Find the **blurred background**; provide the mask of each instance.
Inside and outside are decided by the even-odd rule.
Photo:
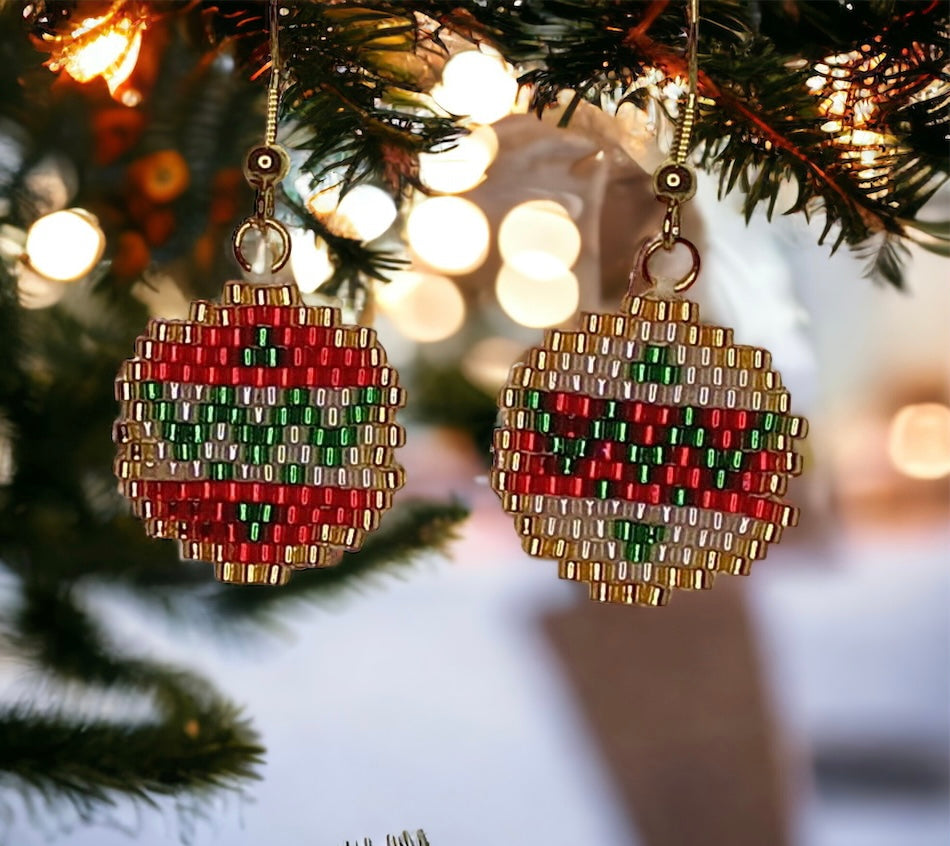
[[[349,318],[372,322],[409,391],[407,445],[397,453],[409,480],[377,538],[333,572],[303,573],[273,592],[217,585],[204,565],[179,561],[172,542],[150,540],[113,490],[112,378],[148,317],[182,318],[192,296],[213,296],[241,273],[229,254],[229,231],[252,202],[241,182],[240,160],[261,125],[260,91],[234,82],[242,51],[205,54],[173,27],[110,24],[126,39],[162,34],[163,73],[147,50],[129,83],[117,58],[92,82],[50,73],[28,36],[63,4],[5,4],[1,31],[4,83],[18,87],[0,118],[0,249],[4,300],[0,330],[0,553],[3,612],[0,672],[0,841],[23,846],[45,843],[333,844],[421,827],[433,846],[518,842],[636,846],[943,846],[950,830],[950,262],[912,244],[903,271],[903,290],[865,278],[866,256],[818,245],[823,221],[744,212],[741,195],[717,196],[717,179],[703,173],[683,226],[703,254],[703,272],[692,292],[708,322],[734,328],[737,343],[767,347],[792,396],[792,411],[810,419],[803,474],[788,491],[802,518],[747,579],[721,577],[712,591],[682,592],[662,610],[590,603],[583,586],[558,581],[556,563],[529,558],[488,481],[495,400],[512,364],[552,326],[571,325],[579,312],[616,310],[642,239],[657,233],[664,212],[651,191],[651,171],[664,159],[666,117],[656,107],[599,109],[567,98],[535,117],[513,67],[491,52],[452,51],[432,94],[447,112],[472,115],[459,145],[421,155],[418,187],[393,201],[384,183],[368,181],[348,192],[312,176],[305,123],[285,120],[280,137],[292,151],[281,217],[291,229],[294,253],[280,280],[295,279],[308,302],[341,304]],[[338,271],[348,240],[404,260],[387,283]],[[950,196],[943,190],[919,214],[923,221],[950,219]],[[678,97],[655,79],[656,97]]]

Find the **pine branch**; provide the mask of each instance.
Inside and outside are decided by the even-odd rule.
[[[894,238],[910,238],[908,223],[947,178],[946,134],[950,116],[950,89],[946,88],[950,46],[946,6],[925,2],[842,4],[806,2],[756,4],[759,21],[747,14],[753,7],[726,0],[708,0],[702,7],[700,92],[710,103],[693,136],[702,149],[701,166],[720,172],[722,193],[741,189],[747,216],[762,203],[771,216],[783,184],[792,180],[799,197],[787,213],[824,211],[826,222],[822,242],[834,228],[833,249],[844,242],[872,256],[871,272],[900,285],[900,250],[894,249]],[[492,40],[509,60],[537,65],[521,78],[534,86],[532,107],[539,112],[556,103],[562,90],[598,105],[630,100],[642,105],[646,99],[638,79],[658,70],[668,79],[685,78],[682,4],[665,2],[629,4],[580,0],[528,0],[457,9],[437,0],[416,6],[475,40]],[[870,167],[861,157],[862,144],[835,136],[807,83],[825,57],[853,51],[877,64],[878,106],[865,129],[888,140]],[[858,87],[870,85],[868,68],[857,60],[849,79],[837,68],[833,77]]]
[[[186,795],[200,803],[220,789],[235,790],[254,777],[263,753],[255,732],[232,704],[222,699],[205,680],[165,665],[124,656],[109,646],[98,624],[77,603],[72,592],[60,585],[34,582],[26,584],[20,605],[12,620],[7,642],[36,665],[56,677],[120,694],[146,696],[155,704],[156,719],[146,722],[77,720],[64,712],[46,713],[23,707],[0,709],[0,780],[53,804],[61,800],[71,803],[83,817],[123,796],[152,805],[160,795]]]
[[[200,801],[209,799],[211,792],[225,789],[234,790],[256,775],[263,751],[251,727],[231,705],[213,702],[196,702],[185,712],[170,714],[165,722],[151,726],[105,722],[77,721],[65,714],[46,714],[22,707],[0,710],[0,782],[24,792],[36,794],[51,806],[62,800],[72,804],[84,818],[101,806],[114,804],[119,795],[153,805],[157,795],[186,795]]]
[[[385,183],[397,196],[411,187],[421,187],[418,180],[418,153],[449,142],[461,133],[452,120],[437,114],[423,93],[435,79],[431,63],[445,59],[445,50],[421,28],[419,20],[405,4],[345,2],[330,4],[299,5],[287,27],[287,64],[292,74],[286,97],[291,113],[303,123],[320,129],[301,147],[311,152],[304,167],[314,175],[314,183],[336,173],[344,191],[371,178]]]

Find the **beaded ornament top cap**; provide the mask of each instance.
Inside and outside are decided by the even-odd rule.
[[[699,306],[672,293],[669,297],[653,293],[626,297],[617,314],[583,314],[577,331],[548,330],[541,345],[514,367],[500,397],[500,425],[495,434],[492,482],[531,555],[558,560],[561,578],[589,582],[591,599],[629,604],[665,605],[674,588],[710,588],[716,573],[745,574],[799,514],[783,500],[788,478],[802,470],[794,442],[806,434],[806,420],[789,414],[790,399],[765,349],[733,344],[732,330],[699,323]]]
[[[115,464],[120,491],[129,498],[151,536],[179,540],[184,558],[212,562],[218,579],[237,583],[282,584],[294,569],[337,564],[344,550],[359,549],[367,532],[374,529],[404,481],[403,468],[394,461],[394,450],[405,442],[404,428],[394,421],[396,410],[405,404],[404,392],[372,328],[343,324],[338,308],[303,306],[295,285],[258,286],[232,281],[225,285],[222,303],[195,301],[187,321],[150,320],[145,334],[137,339],[135,357],[123,364],[115,385],[121,411],[113,433],[119,449]]]

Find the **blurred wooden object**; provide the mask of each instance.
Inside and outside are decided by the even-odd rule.
[[[587,602],[549,616],[544,622],[628,809],[643,846],[785,846],[790,842],[783,768],[763,689],[752,629],[738,580],[721,577],[713,590],[699,594],[678,592],[668,608],[656,609],[624,608]]]

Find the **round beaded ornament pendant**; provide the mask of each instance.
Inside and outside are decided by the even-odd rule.
[[[493,486],[511,515],[528,554],[558,560],[560,578],[588,582],[592,600],[629,604],[664,605],[675,588],[710,588],[717,573],[744,574],[797,518],[797,510],[782,500],[788,478],[802,470],[794,442],[806,434],[806,420],[789,414],[789,397],[765,350],[733,344],[732,330],[701,324],[695,302],[652,293],[626,297],[618,314],[583,314],[578,331],[547,331],[542,346],[532,349],[527,360],[514,366],[500,399],[500,421],[494,437]]]
[[[403,468],[394,461],[394,449],[404,444],[404,430],[395,420],[396,410],[405,404],[404,393],[372,329],[342,323],[339,309],[303,306],[294,285],[256,286],[233,281],[225,286],[222,304],[195,301],[187,321],[152,320],[136,344],[136,356],[123,364],[115,385],[121,411],[113,433],[119,448],[115,466],[120,491],[128,497],[150,536],[179,540],[183,558],[212,562],[216,577],[226,582],[275,585],[287,582],[293,570],[337,564],[344,550],[358,550],[404,482]]]

